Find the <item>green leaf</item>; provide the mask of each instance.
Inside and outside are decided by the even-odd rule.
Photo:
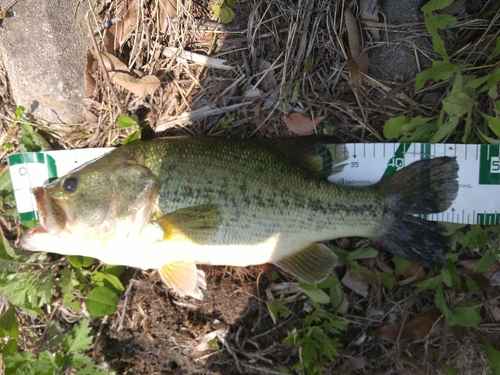
[[[348,306],[348,301],[342,289],[340,284],[338,284],[331,288],[330,289],[330,301],[332,305],[332,307],[336,309],[339,314],[344,314],[347,312]]]
[[[74,300],[74,296],[71,294],[64,294],[62,303],[63,303],[64,306],[67,306],[79,313],[81,313],[81,309],[79,305],[77,303],[73,302]]]
[[[485,341],[484,340],[483,344],[485,348],[486,352],[490,365],[491,373],[495,375],[500,373],[500,352],[494,347]]]
[[[446,14],[434,14],[433,11],[443,9],[452,3],[454,0],[431,0],[422,7],[421,9],[424,14],[426,27],[432,38],[432,43],[435,51],[439,53],[445,61],[449,61],[444,45],[443,41],[438,34],[438,30],[446,28],[446,27],[455,25],[457,21],[455,18]]]
[[[436,306],[443,314],[446,318],[449,326],[454,325],[453,322],[453,315],[449,308],[448,308],[441,285],[440,284],[437,288],[435,297],[434,301]]]
[[[440,275],[433,277],[429,277],[426,279],[416,283],[412,284],[412,286],[417,288],[416,291],[420,291],[425,290],[434,289],[439,286],[440,288],[443,281],[443,277],[440,273]]]
[[[445,375],[455,375],[457,374],[455,370],[450,366],[447,364],[443,362],[442,361],[440,365],[441,367],[445,373]]]
[[[415,92],[421,89],[424,85],[427,80],[432,79],[436,82],[438,82],[444,79],[451,77],[453,73],[457,71],[466,65],[460,64],[453,64],[448,62],[440,61],[434,61],[431,67],[416,75],[415,86]]]
[[[306,288],[299,286],[299,290],[303,292],[305,294],[315,302],[325,304],[330,302],[330,297],[323,290],[319,289],[312,289]]]
[[[16,321],[15,310],[14,306],[11,305],[7,310],[1,317],[0,315],[0,326],[4,331],[8,333],[11,339],[17,339],[19,333],[18,326]]]
[[[66,257],[72,266],[79,269],[80,268],[86,268],[92,266],[95,261],[95,259],[90,257],[82,256],[68,256],[70,255],[66,256]]]
[[[496,145],[500,145],[500,139],[493,138],[486,135],[478,128],[476,128],[476,130],[480,136],[484,141],[481,143],[488,143]]]
[[[448,115],[456,117],[460,117],[470,111],[474,103],[472,99],[464,93],[452,93],[442,100],[443,109]]]
[[[141,132],[142,131],[138,130],[129,135],[124,139],[123,144],[124,145],[130,144],[140,140],[141,136]]]
[[[126,267],[125,266],[107,265],[106,265],[105,269],[106,273],[113,275],[117,277],[121,276],[123,273]]]
[[[391,118],[384,124],[383,133],[385,138],[389,139],[397,137],[401,135],[402,135],[402,126],[410,122],[411,118],[403,115],[397,117]]]
[[[308,57],[307,55],[304,66],[304,70],[305,72],[309,72],[311,69],[313,65],[313,57],[314,56],[310,55]]]
[[[119,299],[117,294],[111,290],[105,287],[97,287],[88,292],[86,304],[87,309],[92,316],[96,317],[100,317],[112,314],[115,312],[119,302]]]
[[[272,320],[275,325],[277,324],[278,312],[274,302],[266,302],[266,305],[270,314]]]
[[[224,7],[220,9],[220,17],[219,15],[220,21],[221,23],[226,24],[230,23],[234,16],[234,13],[231,8],[227,7]]]
[[[483,294],[483,292],[479,286],[474,280],[474,279],[469,276],[466,276],[465,281],[466,279],[466,284],[468,289],[474,293],[480,296],[484,295]]]
[[[213,12],[213,18],[219,18],[220,16],[221,10],[221,6],[216,4],[212,4],[211,7],[211,8]]]
[[[396,255],[394,255],[392,260],[395,265],[395,271],[396,275],[401,275],[408,269],[411,264],[411,262],[407,260]]]
[[[137,115],[133,114],[129,116],[123,115],[119,116],[116,123],[118,127],[123,128],[127,128],[134,127],[139,128],[139,120]]]
[[[380,276],[381,276],[386,288],[391,289],[394,287],[394,282],[391,274],[384,272],[380,272]]]
[[[25,122],[21,122],[21,132],[20,130],[21,138],[19,141],[21,147],[20,148],[26,151],[47,151],[52,149],[45,139],[39,134],[38,134],[30,124]]]
[[[370,247],[371,248],[359,248],[349,253],[349,257],[353,260],[360,259],[370,259],[375,258],[378,256],[379,252],[375,249]]]
[[[458,325],[465,327],[476,327],[480,322],[481,324],[482,319],[481,315],[477,312],[476,307],[470,306],[472,307],[456,307],[452,310],[453,318],[454,316],[453,322]]]
[[[94,271],[91,276],[91,281],[93,285],[102,287],[106,287],[111,290],[117,294],[124,291],[125,289],[118,277],[106,271]]]
[[[75,286],[79,284],[75,277],[73,270],[68,268],[65,268],[60,271],[61,276],[59,280],[59,286],[61,287],[61,291],[65,294],[71,294],[73,291]]]
[[[437,143],[441,141],[455,131],[460,119],[459,117],[449,117],[447,121],[444,123],[440,124],[436,132],[435,133],[428,142],[431,143]]]
[[[234,7],[234,0],[226,0],[226,4],[231,7]]]
[[[320,283],[317,284],[318,288],[323,289],[327,288],[334,287],[339,284],[339,280],[338,279],[331,276],[328,276],[325,280]]]
[[[25,111],[25,107],[20,105],[16,109],[15,116],[15,120],[20,120],[23,116]]]
[[[497,137],[500,137],[500,118],[487,115],[483,113],[481,113],[483,117],[487,120],[489,128],[490,128]]]
[[[88,319],[83,319],[78,323],[74,326],[71,333],[66,335],[62,344],[62,347],[65,349],[66,353],[73,353],[82,352],[88,349],[92,343],[93,337],[89,335],[92,330],[88,323]]]
[[[19,352],[18,345],[18,340],[16,339],[9,339],[5,345],[2,350],[2,357],[4,358],[8,356],[12,355]]]

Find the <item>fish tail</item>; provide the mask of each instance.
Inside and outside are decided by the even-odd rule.
[[[449,248],[449,241],[442,233],[444,228],[435,222],[427,221],[414,216],[411,214],[428,214],[437,213],[447,210],[456,198],[458,191],[458,165],[454,157],[440,157],[432,159],[418,161],[399,171],[378,183],[376,187],[384,197],[387,209],[383,218],[383,233],[373,239],[373,241],[391,252],[419,265],[431,268],[442,268],[446,263],[445,253]]]

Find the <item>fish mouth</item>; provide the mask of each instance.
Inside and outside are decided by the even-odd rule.
[[[67,225],[67,216],[64,209],[61,205],[60,200],[55,199],[50,196],[43,187],[36,187],[31,189],[36,201],[39,214],[39,225],[32,231],[39,232],[45,232],[51,234],[58,234],[64,231]]]

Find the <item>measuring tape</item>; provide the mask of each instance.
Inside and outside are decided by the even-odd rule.
[[[455,157],[459,165],[458,177],[459,189],[456,199],[447,211],[437,214],[419,216],[427,220],[469,224],[495,225],[500,224],[500,145],[430,144],[424,143],[397,143],[355,144],[345,144],[348,155],[347,163],[342,172],[329,177],[330,181],[340,185],[351,186],[365,186],[373,184],[415,161],[443,156]],[[42,185],[64,175],[79,166],[95,159],[113,149],[111,148],[99,148],[95,149],[87,149],[24,153],[9,155],[8,162],[18,211],[22,222],[38,219],[35,197],[31,194],[31,188]]]

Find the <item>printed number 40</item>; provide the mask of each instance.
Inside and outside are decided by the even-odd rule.
[[[400,168],[404,167],[404,158],[398,158],[394,157],[390,159],[388,163],[388,167],[393,167]]]
[[[491,173],[500,173],[500,157],[491,157],[490,172]]]

